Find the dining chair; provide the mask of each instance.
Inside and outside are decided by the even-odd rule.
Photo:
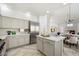
[[[71,45],[75,45],[77,49],[78,47],[78,38],[76,37],[71,37],[68,41],[71,48]]]

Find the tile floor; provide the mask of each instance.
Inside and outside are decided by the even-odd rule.
[[[32,44],[32,45],[23,46],[18,48],[12,49],[8,51],[7,52],[7,56],[43,56],[38,50],[37,52],[36,44]]]
[[[41,54],[38,50],[37,52],[36,44],[32,44],[32,45],[23,46],[18,48],[12,49],[8,51],[7,52],[7,56],[43,56],[43,54]],[[64,51],[63,56],[79,56],[79,49],[74,48],[76,47],[71,47],[70,49],[70,47],[65,45],[64,47]]]

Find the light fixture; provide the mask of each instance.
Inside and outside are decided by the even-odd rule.
[[[71,18],[71,5],[69,3],[69,7],[68,18],[69,18],[67,24],[68,27],[72,27],[73,25]]]
[[[11,11],[6,4],[1,4],[0,3],[1,11],[7,12]]]
[[[24,29],[20,29],[20,32],[24,32]]]
[[[45,12],[48,14],[51,12],[48,10]]]
[[[74,25],[71,23],[66,25],[69,27],[72,27]]]
[[[64,2],[63,4],[66,5],[68,3]]]
[[[30,11],[29,13],[28,11],[26,14],[26,17],[30,17],[31,15]]]
[[[31,14],[30,12],[27,12],[25,15],[28,20],[30,20],[32,15]]]

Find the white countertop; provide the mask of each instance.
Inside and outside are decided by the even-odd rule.
[[[65,37],[60,36],[56,36],[44,37],[39,35],[36,37],[39,37],[50,40],[55,41],[65,40],[64,39]]]
[[[9,36],[19,36],[22,35],[20,36],[25,35],[31,35],[29,34],[16,34],[14,35],[6,35]]]
[[[7,36],[8,35],[2,35],[1,34],[0,39],[4,40]]]
[[[4,40],[4,38],[5,40],[7,36],[18,36],[22,35],[20,36],[27,35],[31,35],[27,33],[28,34],[22,34],[10,35],[0,35],[0,39]]]

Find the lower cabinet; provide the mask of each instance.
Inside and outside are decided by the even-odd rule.
[[[37,48],[38,50],[43,51],[43,42],[41,38],[37,38]]]
[[[29,44],[30,42],[30,35],[25,35],[24,38],[24,42],[25,44]]]
[[[44,54],[48,56],[62,56],[63,50],[62,46],[63,48],[63,46],[62,42],[63,44],[63,40],[58,41],[54,41],[49,39],[38,37],[37,38],[37,49],[39,50]]]
[[[17,37],[13,36],[8,36],[7,39],[8,44],[7,42],[8,45],[6,46],[8,46],[7,49],[12,48],[18,46],[18,42]]]
[[[29,44],[29,34],[27,35],[15,35],[7,36],[7,49],[17,47],[22,45]]]
[[[55,55],[54,54],[54,45],[49,42],[48,40],[44,40],[43,42],[44,44],[43,48],[44,46],[44,52],[43,50],[44,54],[45,54],[49,56]]]

